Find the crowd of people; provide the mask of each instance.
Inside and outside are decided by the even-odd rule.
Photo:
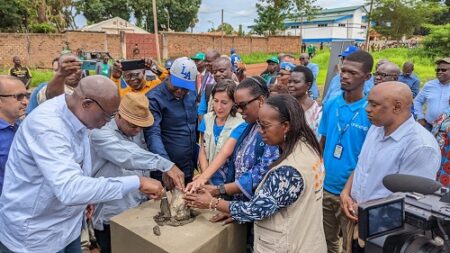
[[[247,76],[245,66],[234,48],[227,57],[214,49],[167,61],[163,67],[151,59],[144,59],[144,68],[124,69],[120,60],[108,65],[108,58],[102,59],[96,66],[94,75],[84,72],[80,56],[66,53],[53,60],[54,74],[52,79],[37,86],[29,97],[27,90],[31,76],[16,56],[10,75],[0,75],[0,228],[0,252],[81,252],[89,243],[89,237],[95,237],[101,252],[111,252],[110,221],[112,217],[151,199],[160,199],[165,191],[176,187],[184,190],[186,203],[192,208],[207,209],[215,212],[211,222],[234,222],[247,224],[247,252],[364,252],[364,243],[357,239],[358,204],[391,195],[382,183],[384,176],[395,173],[414,175],[437,180],[444,186],[450,186],[450,57],[436,60],[436,78],[428,82],[420,90],[420,81],[414,73],[414,64],[406,61],[401,68],[386,58],[375,64],[371,54],[354,46],[350,46],[340,54],[338,72],[330,82],[325,97],[320,95],[317,83],[319,68],[312,60],[313,51],[302,53],[297,61],[293,55],[281,54],[267,59],[267,69],[259,76]],[[93,227],[94,233],[85,238],[85,228]]]

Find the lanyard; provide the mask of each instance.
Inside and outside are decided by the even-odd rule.
[[[341,139],[344,134],[349,128],[351,124],[358,116],[361,109],[366,107],[368,102],[366,101],[358,110],[353,116],[349,122],[345,125],[343,129],[342,128],[339,121],[339,108],[336,108],[337,127],[339,134],[339,138],[338,143],[340,143]]]

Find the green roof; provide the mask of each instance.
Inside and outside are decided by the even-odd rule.
[[[339,13],[344,12],[353,11],[362,7],[363,8],[365,9],[364,5],[356,5],[354,6],[342,7],[338,8],[324,9],[321,10],[318,15],[323,14],[328,14]]]

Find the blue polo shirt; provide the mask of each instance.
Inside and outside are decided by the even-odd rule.
[[[18,125],[16,124],[12,126],[7,122],[2,119],[0,119],[0,195],[1,195],[4,177],[5,167],[7,161],[10,148],[15,134],[18,128]]]
[[[368,119],[365,109],[367,105],[367,96],[358,101],[351,103],[347,103],[344,99],[343,95],[339,95],[325,104],[319,128],[319,133],[326,138],[324,153],[325,176],[324,189],[336,195],[340,194],[353,170],[355,169],[360,151],[371,123]],[[338,144],[343,147],[341,156],[339,159],[334,156],[335,150]],[[339,127],[343,133],[339,139],[340,134]]]

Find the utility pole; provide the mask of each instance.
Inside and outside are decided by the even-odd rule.
[[[366,35],[366,51],[369,51],[369,37],[371,21],[372,18],[371,17],[373,8],[373,4],[374,0],[371,0],[370,5],[369,13],[368,18],[367,30]]]
[[[160,49],[159,42],[158,25],[157,17],[156,4],[156,0],[153,0],[152,2],[153,8],[154,26],[155,40],[157,56],[158,63],[161,63]]]
[[[223,55],[224,50],[223,52],[223,45],[224,29],[224,9],[221,9],[221,48],[220,50]]]

